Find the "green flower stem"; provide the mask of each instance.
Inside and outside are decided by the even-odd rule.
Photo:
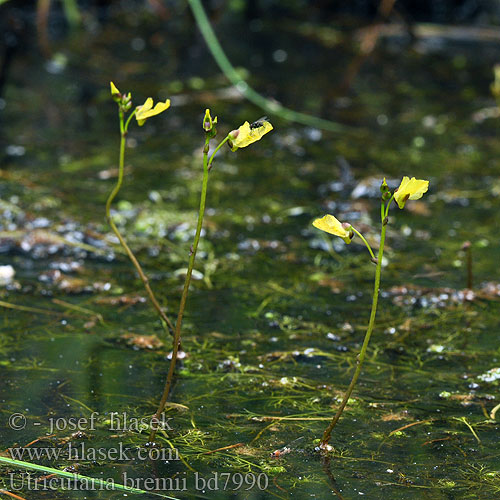
[[[128,117],[124,125],[123,124],[123,117],[120,121],[122,133],[123,133],[127,134],[128,130],[128,127],[131,120],[135,115],[137,111],[137,109],[136,107]]]
[[[341,132],[349,129],[348,127],[325,119],[292,110],[273,100],[267,99],[253,89],[242,79],[240,74],[228,59],[213,30],[203,6],[201,0],[188,0],[188,2],[198,27],[212,55],[224,74],[228,79],[238,90],[248,100],[264,110],[267,114],[275,114],[287,120],[318,128],[335,132]]]
[[[381,217],[382,225],[380,243],[376,268],[371,313],[368,327],[361,350],[358,356],[356,369],[346,392],[340,406],[332,420],[324,432],[321,440],[320,447],[326,449],[330,440],[332,431],[340,418],[351,395],[361,372],[367,349],[374,327],[379,295],[381,272],[387,222],[386,219],[390,202],[386,208],[383,202],[381,208]]]
[[[368,250],[370,254],[373,261],[374,262],[376,263],[376,259],[372,250],[366,239],[363,236],[363,235],[352,226],[351,225],[351,229],[361,238]]]
[[[214,158],[219,149],[230,139],[229,135],[227,135],[225,139],[216,147],[210,158],[208,162],[208,170],[210,170],[211,169]]]
[[[389,216],[388,215],[390,207],[391,206],[395,196],[395,194],[393,194],[389,200],[385,207],[384,206],[382,203],[382,210],[384,215],[381,217],[384,219]]]
[[[209,161],[208,157],[210,137],[207,133],[203,153],[203,177],[199,211],[197,226],[193,244],[191,250],[186,277],[180,303],[175,329],[173,343],[173,349],[168,373],[163,393],[157,410],[152,420],[152,427],[149,438],[150,443],[154,442],[157,430],[155,423],[159,422],[171,389],[181,337],[181,329],[183,316],[190,284],[198,246],[201,234],[205,210],[207,189],[208,183],[209,167],[212,163],[214,154],[227,139],[227,138],[217,147]]]
[[[129,124],[131,119],[135,113],[135,109],[130,115],[124,124],[124,114],[121,109],[119,112],[121,138],[120,141],[119,166],[118,181],[109,196],[106,203],[106,214],[108,222],[121,244],[135,268],[141,279],[152,303],[165,325],[167,325],[170,332],[174,331],[173,325],[162,309],[155,296],[149,284],[149,281],[137,259],[118,230],[111,216],[111,204],[121,188],[123,182],[126,139]]]

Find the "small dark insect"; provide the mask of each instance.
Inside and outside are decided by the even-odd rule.
[[[263,122],[268,121],[268,117],[267,116],[263,116],[256,121],[250,124],[250,129],[255,129],[260,127],[263,126]]]

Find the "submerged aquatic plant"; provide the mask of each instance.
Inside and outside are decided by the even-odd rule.
[[[163,393],[156,413],[153,418],[152,423],[158,422],[166,404],[171,388],[179,348],[181,341],[181,327],[198,246],[200,239],[205,210],[209,174],[216,154],[227,141],[233,152],[240,147],[245,147],[261,138],[273,128],[267,118],[263,118],[251,124],[246,122],[237,130],[231,131],[215,148],[213,152],[209,157],[210,142],[217,134],[216,126],[218,121],[218,117],[212,118],[210,110],[206,109],[202,123],[202,127],[205,132],[205,144],[203,150],[203,176],[197,225],[194,240],[191,248],[189,261],[174,332],[172,356]],[[154,442],[157,429],[157,425],[153,425],[149,438],[150,443]],[[239,137],[239,146],[234,144]]]
[[[407,199],[414,200],[421,198],[428,189],[429,181],[404,176],[398,188],[392,194],[384,178],[381,187],[381,230],[378,256],[375,257],[371,247],[361,233],[348,222],[341,223],[333,215],[326,215],[322,218],[314,220],[313,225],[319,229],[343,238],[346,243],[350,243],[355,234],[359,236],[368,249],[371,259],[376,265],[371,311],[369,323],[361,349],[357,359],[357,365],[351,381],[347,389],[341,404],[329,425],[325,430],[319,447],[324,450],[328,449],[332,431],[340,418],[351,395],[361,372],[368,345],[374,328],[380,287],[381,272],[388,215],[391,204],[394,200],[400,209],[404,209]]]
[[[131,94],[121,93],[112,81],[110,87],[112,97],[118,105],[119,115],[120,137],[119,168],[118,179],[116,184],[109,196],[106,203],[106,215],[108,222],[130,259],[143,283],[147,293],[153,306],[158,313],[164,325],[172,334],[174,327],[159,303],[139,262],[121,234],[113,220],[111,213],[111,206],[113,201],[120,190],[123,182],[126,139],[129,125],[134,115],[140,127],[147,119],[160,113],[169,108],[171,101],[167,99],[164,103],[160,102],[153,108],[153,98],[148,98],[142,106],[137,106],[126,116],[133,107]]]

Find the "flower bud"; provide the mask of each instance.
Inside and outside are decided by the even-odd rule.
[[[383,181],[380,187],[380,189],[382,196],[382,200],[385,201],[389,200],[391,197],[392,196],[388,185],[387,184],[385,177],[384,177]]]
[[[119,90],[118,89],[112,81],[110,81],[110,87],[111,95],[113,99],[116,103],[121,104],[123,97]]]
[[[228,144],[232,152],[235,152],[238,148],[239,147],[235,145],[234,142],[238,136],[239,134],[239,130],[232,130],[228,135],[229,139],[228,140]]]
[[[209,109],[206,109],[205,115],[203,121],[203,128],[207,134],[209,138],[210,139],[214,138],[217,134],[216,124],[217,124],[218,119],[216,116],[213,120],[212,118]]]
[[[132,105],[132,97],[130,91],[128,94],[123,96],[122,100],[121,105],[124,111],[127,112],[131,109]]]
[[[213,121],[209,109],[206,109],[205,114],[203,121],[203,127],[206,132],[210,132],[212,129],[213,125]]]
[[[470,249],[471,247],[471,242],[469,241],[465,241],[467,242],[464,242],[461,248],[462,251],[465,251]]]
[[[382,193],[382,199],[384,202],[389,200],[391,197],[392,196],[390,191],[389,191]]]

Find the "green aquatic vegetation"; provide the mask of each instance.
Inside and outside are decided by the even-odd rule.
[[[169,108],[171,101],[167,99],[164,103],[160,102],[153,107],[153,102],[152,98],[148,98],[142,106],[137,106],[127,115],[127,114],[133,107],[131,94],[120,93],[114,83],[110,82],[111,93],[113,100],[117,103],[119,112],[120,139],[119,162],[119,170],[117,183],[108,197],[106,204],[106,214],[108,222],[130,259],[141,279],[151,302],[164,324],[172,333],[175,328],[160,305],[149,283],[149,279],[144,272],[141,265],[121,234],[116,225],[111,214],[111,205],[121,188],[123,181],[126,140],[128,133],[128,129],[131,119],[135,117],[139,126],[142,126],[148,118],[159,114]]]
[[[307,225],[315,203],[342,200],[349,211],[371,209],[370,195],[350,204],[342,191],[319,193],[318,188],[340,172],[326,159],[344,153],[356,181],[377,173],[378,164],[394,178],[416,134],[426,139],[419,171],[407,170],[422,179],[431,172],[438,188],[428,202],[433,217],[418,216],[404,209],[387,229],[384,254],[391,262],[383,271],[382,292],[397,284],[414,283],[436,295],[440,286],[464,287],[464,271],[451,265],[463,240],[473,240],[475,287],[485,279],[499,279],[495,265],[499,257],[495,226],[500,199],[488,191],[498,173],[498,121],[486,120],[479,129],[468,119],[479,103],[460,99],[452,91],[434,103],[427,94],[436,83],[454,88],[457,74],[437,80],[430,69],[447,61],[420,57],[431,75],[414,82],[426,95],[386,98],[389,84],[369,67],[350,108],[340,116],[350,122],[375,124],[361,149],[353,136],[328,136],[312,144],[298,127],[293,129],[307,156],[293,155],[285,144],[273,156],[260,153],[217,156],[209,181],[207,206],[215,209],[203,222],[209,236],[201,238],[194,269],[204,272],[208,247],[221,259],[210,291],[202,282],[192,282],[182,327],[183,347],[189,354],[190,374],[183,374],[178,361],[171,400],[190,407],[182,413],[169,402],[166,411],[176,419],[169,437],[191,466],[202,473],[216,469],[238,472],[239,463],[230,458],[248,450],[247,461],[258,462],[264,454],[272,489],[266,496],[327,497],[332,493],[317,458],[294,449],[278,461],[267,457],[300,436],[321,437],[350,380],[368,320],[374,269],[359,238],[332,259],[328,252],[318,252],[296,229]],[[463,478],[460,471],[482,464],[490,471],[499,470],[495,424],[480,426],[482,403],[489,412],[499,401],[485,398],[484,394],[496,395],[496,386],[476,378],[495,366],[498,302],[481,300],[455,306],[449,303],[435,312],[421,305],[418,297],[402,307],[389,298],[380,299],[374,332],[354,394],[357,406],[348,404],[331,442],[336,452],[329,455],[338,489],[345,498],[357,497],[360,489],[366,498],[422,498],[427,486],[429,498],[445,498],[440,479],[458,484],[447,496],[477,498],[480,485],[484,498],[497,498],[482,476]],[[54,380],[69,381],[61,390],[95,409],[119,410],[125,407],[134,415],[152,415],[156,409],[167,368],[165,357],[171,345],[160,351],[135,351],[113,340],[126,327],[135,333],[149,334],[155,316],[149,303],[130,306],[91,305],[96,300],[123,293],[134,294],[142,290],[123,251],[111,263],[97,256],[84,259],[85,276],[105,276],[112,290],[72,296],[71,302],[98,310],[108,322],[85,331],[76,311],[61,310],[61,317],[6,310],[4,331],[15,343],[15,350],[4,356],[4,397],[14,409],[29,406],[41,419],[47,416],[43,398]],[[187,266],[189,243],[183,237],[195,229],[201,180],[201,147],[197,149],[198,123],[184,122],[172,128],[160,116],[149,118],[161,133],[129,126],[129,139],[141,130],[148,143],[125,153],[135,167],[113,204],[126,197],[139,218],[124,216],[119,228],[151,279],[151,285],[164,307],[163,290],[171,290],[168,314],[173,323]],[[89,225],[102,236],[108,229],[101,221],[105,198],[116,179],[97,180],[94,171],[108,169],[119,141],[103,137],[116,129],[98,120],[92,128],[71,134],[75,145],[68,149],[68,161],[56,169],[59,144],[42,134],[55,151],[8,162],[9,181],[5,178],[3,200],[18,194],[22,208],[33,212],[41,197],[51,192],[62,206],[45,208],[42,214],[52,221],[74,220],[84,231]],[[242,441],[248,443],[262,431],[253,448],[201,455],[189,452],[191,416],[209,451]],[[24,294],[4,289],[5,299],[48,310],[50,298],[25,289]],[[126,76],[145,88],[144,71],[155,81],[166,82],[173,74],[154,62]],[[392,436],[377,454],[379,438],[406,424],[431,417],[446,418],[431,425],[414,426],[404,431],[407,437]],[[37,269],[59,259],[35,262],[35,270],[22,270],[15,265],[20,253],[3,258],[17,269],[20,284],[36,283]],[[257,374],[222,373],[217,364],[236,356],[243,366],[254,365],[260,370]],[[438,148],[433,142],[434,131],[421,124],[427,114],[449,122]],[[183,470],[181,464],[130,464],[148,477],[155,466],[163,476]],[[159,234],[134,227],[137,221],[155,215],[159,221],[168,212],[170,217]],[[58,396],[50,406],[55,415],[78,414],[81,408]],[[219,120],[235,108],[241,111],[242,124],[252,106],[216,101]],[[456,149],[465,142],[481,152],[482,172]],[[481,385],[468,407],[458,399],[440,400],[441,390],[468,397],[472,382]],[[99,64],[113,74],[123,63],[114,46]],[[419,70],[391,54],[386,61],[398,81],[397,67],[411,75]],[[79,170],[83,181],[74,191],[74,171],[65,169],[81,158],[84,149],[89,157]],[[38,121],[16,122],[8,105],[11,142],[23,125],[29,131]],[[300,474],[315,474],[318,482],[291,491],[291,482]],[[29,432],[6,434],[5,447],[37,437]],[[347,218],[364,234],[376,255],[378,230],[367,230]],[[474,78],[486,93],[485,71],[462,74],[467,83]],[[466,425],[449,417],[465,415],[483,442],[481,448]],[[86,463],[82,474],[101,478],[101,465]],[[197,102],[170,110],[164,113],[197,113]],[[236,247],[246,239],[257,239],[261,248],[255,251]],[[262,245],[270,238],[285,246],[281,254]],[[363,223],[375,228],[379,210],[370,210]],[[48,361],[43,367],[32,366],[33,350]],[[279,384],[281,377],[299,378],[305,385]],[[158,190],[163,198],[155,202],[145,196],[148,189]],[[378,113],[387,113],[388,125],[375,126]],[[36,184],[34,189],[21,189],[21,176]],[[433,343],[446,346],[443,353],[426,352]],[[404,126],[398,114],[417,110]],[[364,88],[376,80],[378,89],[367,96]],[[310,207],[300,215],[285,213],[299,206]],[[291,74],[282,80],[285,88],[297,83]],[[140,58],[158,58],[156,51],[142,51]],[[214,70],[207,56],[202,75]],[[320,398],[311,416],[311,395]],[[392,413],[401,413],[401,420],[384,420]],[[265,417],[286,415],[289,419],[268,421]],[[310,347],[315,349],[312,359],[301,354]],[[144,445],[149,435],[139,434],[136,442]],[[171,232],[179,220],[187,230]],[[243,347],[243,340],[255,341],[256,348]],[[432,238],[432,245],[419,235],[423,230]],[[456,204],[456,199],[470,200],[468,207]],[[92,34],[103,49],[107,40]],[[478,247],[480,239],[490,240],[489,247]],[[341,327],[348,315],[352,330]],[[327,238],[344,248],[342,239]],[[96,196],[103,197],[101,207],[95,205]],[[54,290],[56,296],[65,299],[65,292]],[[345,297],[359,293],[353,303]],[[47,464],[57,469],[68,463]],[[124,465],[112,463],[115,473]],[[329,331],[341,340],[326,338]],[[59,109],[68,112],[65,99]],[[98,74],[91,82],[98,89]],[[163,187],[157,186],[160,170]],[[224,307],[215,316],[215,305]],[[226,417],[239,411],[242,417]],[[246,229],[251,216],[253,229]],[[318,349],[330,356],[317,356]],[[411,325],[401,326],[411,316]]]
[[[354,374],[338,410],[325,430],[319,447],[325,450],[330,448],[329,443],[332,431],[340,418],[349,400],[361,371],[375,323],[380,286],[386,231],[389,220],[389,209],[394,200],[400,209],[404,208],[407,201],[420,199],[428,189],[429,181],[404,176],[398,188],[392,194],[384,178],[380,188],[381,194],[381,229],[378,256],[376,257],[367,241],[360,232],[347,222],[341,223],[332,215],[327,214],[322,219],[317,219],[312,223],[315,227],[326,232],[340,237],[349,245],[354,235],[358,235],[366,246],[372,260],[376,265],[372,303],[369,323],[357,362]]]

